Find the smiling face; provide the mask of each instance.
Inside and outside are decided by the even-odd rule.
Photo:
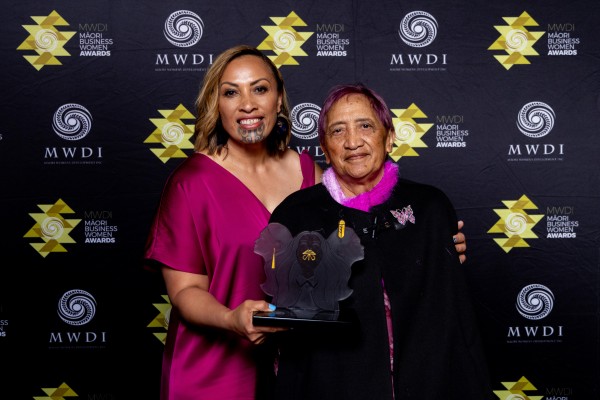
[[[327,114],[325,133],[322,145],[326,160],[334,170],[346,195],[352,194],[356,195],[369,190],[378,183],[383,175],[383,167],[388,153],[392,151],[394,135],[392,130],[386,130],[371,105],[367,97],[361,94],[350,94],[339,99],[329,110]]]
[[[281,108],[282,96],[277,90],[277,84],[272,72],[262,59],[248,54],[232,60],[225,69],[219,83],[218,105],[221,122],[224,128],[234,140],[249,144],[262,142],[272,131],[277,119],[277,115]]]

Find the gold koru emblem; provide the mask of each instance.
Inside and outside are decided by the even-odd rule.
[[[309,249],[307,250],[306,250],[301,254],[303,255],[302,257],[303,261],[315,261],[316,257],[316,253],[313,251]]]

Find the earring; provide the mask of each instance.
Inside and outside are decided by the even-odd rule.
[[[277,117],[276,124],[277,128],[277,132],[280,136],[285,137],[287,136],[290,129],[290,123],[287,117],[284,115],[280,113]]]

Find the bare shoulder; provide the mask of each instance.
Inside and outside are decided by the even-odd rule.
[[[294,150],[290,148],[286,148],[282,155],[282,159],[285,161],[290,162],[299,162],[299,153]]]
[[[288,148],[284,154],[284,158],[286,158],[288,163],[290,161],[289,167],[295,169],[300,169],[300,154],[296,151]],[[322,179],[323,170],[317,162],[313,158],[313,162],[315,171],[315,182],[320,183]]]

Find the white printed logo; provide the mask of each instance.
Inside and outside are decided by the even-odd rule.
[[[438,24],[435,18],[429,13],[422,11],[414,11],[407,14],[402,20],[400,24],[399,35],[403,42],[412,47],[426,47],[434,41],[437,35]]]
[[[89,293],[85,291],[76,289],[65,292],[60,299],[58,305],[58,313],[61,319],[66,323],[70,325],[79,326],[86,324],[93,319],[96,311],[96,302],[93,296]]]
[[[548,105],[542,102],[534,101],[523,106],[519,112],[517,120],[518,129],[525,135],[532,138],[539,138],[548,134],[553,128],[555,120],[555,114],[552,108]]]
[[[302,103],[297,105],[291,110],[290,115],[292,126],[292,134],[300,139],[309,140],[318,137],[318,120],[321,109],[319,106],[311,103]]]
[[[516,307],[519,313],[524,317],[531,320],[539,320],[545,318],[552,310],[554,302],[554,295],[548,288],[540,284],[532,284],[523,288],[519,293],[517,298]]]
[[[201,18],[193,12],[186,10],[179,10],[170,15],[165,22],[164,31],[164,35],[169,42],[175,46],[180,47],[191,47],[198,43],[203,34],[204,24]]]
[[[90,132],[92,119],[91,113],[84,107],[78,104],[70,103],[62,106],[56,111],[53,117],[53,130],[57,135],[66,140],[73,141],[82,139],[84,137]]]

